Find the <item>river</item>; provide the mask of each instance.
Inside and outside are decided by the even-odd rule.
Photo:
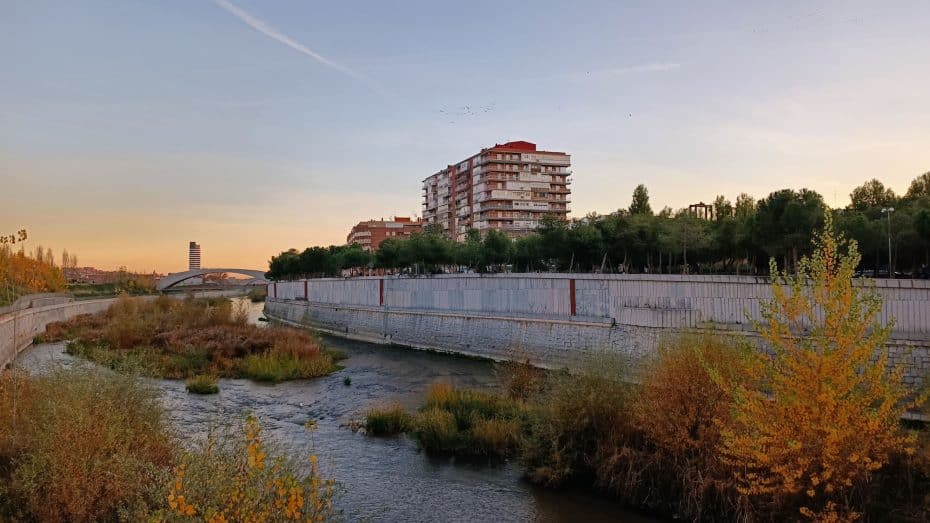
[[[410,437],[376,438],[352,432],[345,424],[360,417],[367,407],[397,401],[412,410],[418,407],[427,385],[440,380],[464,387],[491,388],[497,385],[493,365],[488,362],[325,336],[324,343],[347,354],[343,370],[321,378],[265,385],[239,379],[220,379],[220,394],[208,396],[187,394],[182,380],[152,380],[161,390],[169,415],[183,437],[196,439],[213,427],[240,420],[250,412],[260,419],[266,439],[285,451],[306,454],[312,449],[341,485],[337,504],[347,521],[492,521],[587,522],[616,521],[643,522],[651,520],[629,512],[607,500],[586,494],[540,489],[523,480],[517,463],[489,466],[457,462],[451,458],[432,457],[420,451]],[[51,366],[74,365],[75,359],[65,353],[62,342],[33,346],[19,357],[16,364],[36,372]],[[253,304],[241,298],[254,322],[261,314],[263,303]],[[310,418],[318,424],[312,434],[303,427]],[[342,383],[348,375],[352,385]]]

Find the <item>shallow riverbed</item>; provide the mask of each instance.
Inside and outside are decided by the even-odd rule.
[[[641,522],[650,520],[628,512],[606,500],[584,494],[558,492],[537,488],[522,480],[518,465],[510,464],[495,467],[458,463],[453,459],[432,457],[420,452],[410,437],[372,438],[353,432],[344,426],[370,406],[398,401],[413,411],[419,404],[427,385],[440,380],[464,387],[496,387],[493,365],[487,362],[328,337],[323,342],[347,354],[345,369],[325,377],[266,386],[241,379],[221,379],[219,395],[201,396],[186,393],[183,381],[151,380],[161,389],[170,416],[184,438],[201,438],[211,427],[238,421],[250,412],[258,417],[268,440],[290,452],[306,454],[313,450],[343,487],[337,503],[348,521],[626,521]],[[17,365],[37,372],[52,366],[77,364],[77,360],[64,353],[64,343],[35,345],[20,356]],[[253,321],[259,316],[263,304],[242,302],[250,307]],[[311,434],[303,426],[310,418],[318,424]],[[350,387],[343,384],[345,376],[352,378]]]

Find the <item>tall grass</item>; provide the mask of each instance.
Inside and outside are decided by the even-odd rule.
[[[387,406],[371,408],[365,412],[365,426],[367,434],[374,436],[391,436],[406,432],[412,428],[414,423],[414,419],[398,402]]]
[[[133,519],[162,501],[159,485],[167,484],[176,447],[161,406],[152,390],[141,385],[131,377],[100,370],[58,370],[44,377],[7,373],[0,378],[0,509],[11,519],[82,522],[104,520]]]
[[[335,482],[320,470],[317,455],[309,455],[309,465],[276,453],[265,445],[258,422],[248,418],[242,432],[213,432],[201,447],[183,450],[168,425],[165,413],[155,391],[133,377],[99,369],[84,367],[75,369],[62,369],[43,376],[7,372],[0,375],[0,521],[65,521],[82,523],[96,521],[326,521],[334,517]]]
[[[79,316],[68,321],[50,324],[42,338],[46,341],[70,340],[68,352],[115,369],[132,368],[149,375],[168,378],[183,379],[205,374],[227,377],[243,377],[272,382],[324,375],[336,369],[333,356],[325,351],[318,339],[308,332],[288,327],[259,328],[247,323],[247,311],[243,308],[235,308],[229,299],[179,299],[163,296],[151,301],[121,296],[105,313]]]

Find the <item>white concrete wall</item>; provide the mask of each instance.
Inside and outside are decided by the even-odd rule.
[[[0,368],[4,368],[14,360],[17,355],[31,344],[34,337],[43,332],[49,323],[66,320],[81,314],[96,313],[107,309],[115,299],[104,299],[81,301],[74,301],[24,309],[0,315]]]
[[[729,276],[509,274],[505,275],[456,275],[410,278],[383,278],[383,304],[380,299],[380,277],[344,279],[311,279],[306,284],[308,298],[312,303],[366,306],[381,306],[393,310],[412,310],[459,313],[478,313],[551,319],[609,321],[624,325],[663,328],[708,328],[732,330],[751,330],[752,322],[761,320],[760,303],[771,298],[771,286],[765,278]],[[930,342],[930,281],[914,280],[876,280],[873,285],[885,301],[880,318],[884,325],[894,318],[892,340]],[[275,283],[269,286],[269,298],[304,299],[305,281]],[[570,286],[575,281],[575,315],[571,314]]]

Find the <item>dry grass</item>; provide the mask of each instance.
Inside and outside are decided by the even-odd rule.
[[[0,507],[10,519],[82,522],[104,520],[133,519],[161,501],[159,486],[166,484],[176,448],[161,407],[153,391],[138,384],[133,378],[99,370],[84,369],[73,371],[60,370],[44,377],[7,373],[0,377]]]
[[[76,369],[62,369],[45,376],[7,373],[0,375],[0,521],[255,521],[330,520],[334,515],[335,481],[322,474],[314,454],[302,465],[265,447],[257,421],[249,418],[242,433],[213,433],[199,449],[183,451],[169,430],[164,410],[154,391],[134,377],[88,367]]]
[[[184,379],[203,374],[227,377],[246,377],[263,381],[277,381],[320,376],[336,370],[332,355],[326,352],[318,340],[308,332],[288,327],[261,328],[248,324],[246,310],[234,308],[229,299],[176,299],[164,296],[150,301],[122,296],[105,313],[79,316],[68,321],[50,324],[41,338],[45,341],[70,340],[68,352],[115,369],[133,369],[153,376],[177,379]]]

